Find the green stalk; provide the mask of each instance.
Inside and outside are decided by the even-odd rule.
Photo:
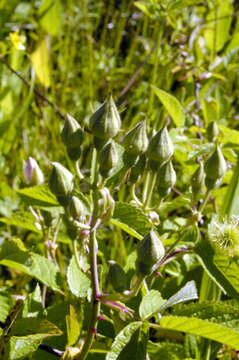
[[[92,296],[91,307],[91,315],[88,328],[86,337],[81,350],[80,354],[75,357],[76,360],[85,360],[93,343],[97,325],[100,308],[100,304],[99,299],[101,293],[100,292],[98,275],[97,266],[97,251],[96,230],[96,226],[98,218],[98,192],[97,185],[98,177],[97,154],[95,149],[94,149],[91,174],[93,182],[92,189],[93,187],[93,212],[92,217],[90,237],[89,241],[90,259],[91,280],[93,292]]]

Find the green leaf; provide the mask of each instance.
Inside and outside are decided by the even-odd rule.
[[[215,12],[214,7],[208,14],[206,18],[208,22],[204,34],[207,44],[208,48],[213,51],[215,50],[216,52],[221,50],[229,39],[229,32],[232,19],[233,7],[230,2],[230,0],[225,0],[222,2],[218,0],[214,2]],[[214,21],[216,17],[219,20]]]
[[[238,281],[238,273],[239,269],[235,260],[232,260],[233,264],[232,269],[227,269],[232,267],[231,266],[228,258],[222,256],[218,256],[214,258],[214,251],[209,242],[203,239],[195,246],[195,251],[198,256],[198,258],[203,267],[208,274],[219,287],[223,291],[233,298],[239,299],[239,287],[237,283]],[[226,273],[223,272],[226,271]]]
[[[220,142],[223,144],[230,144],[239,145],[239,131],[232,129],[228,127],[222,125],[218,125],[220,132]]]
[[[183,345],[175,343],[164,342],[156,343],[149,341],[147,347],[147,352],[148,352],[150,356],[150,360],[157,360],[161,359],[166,360],[184,360],[185,358],[184,349]]]
[[[139,310],[139,314],[142,320],[145,320],[149,318],[153,315],[158,313],[161,307],[166,301],[167,300],[163,299],[159,291],[155,290],[150,290],[143,298],[140,305]]]
[[[23,244],[20,239],[12,239],[10,240],[5,240],[1,249],[0,256],[0,264],[10,267],[16,270],[21,271],[37,279],[54,290],[61,292],[62,278],[57,266],[46,258],[36,253],[30,252],[25,249]]]
[[[10,225],[24,228],[25,229],[36,232],[37,233],[41,233],[41,231],[39,225],[40,224],[36,225],[37,223],[35,217],[29,212],[14,212],[11,217],[2,217],[0,218],[0,222]]]
[[[91,282],[90,278],[81,271],[74,256],[73,256],[68,267],[67,274],[67,279],[69,287],[72,293],[77,297],[90,297],[92,292],[91,287]]]
[[[134,6],[135,6],[139,9],[146,15],[150,18],[152,18],[152,14],[150,12],[149,8],[149,4],[148,4],[145,2],[136,1],[135,3],[134,1]]]
[[[49,185],[42,184],[44,185],[40,185],[23,189],[18,190],[17,192],[21,197],[24,202],[28,205],[32,205],[48,207],[53,207],[60,206],[55,196],[50,190],[48,186]]]
[[[60,0],[42,0],[41,3],[39,10],[40,24],[46,32],[47,32],[54,36],[54,35],[58,35],[60,26],[61,5],[61,4]]]
[[[164,316],[160,322],[160,326],[165,329],[175,330],[177,331],[189,333],[219,342],[237,349],[239,346],[239,331],[225,327],[224,325],[219,324],[206,320],[202,320],[194,317],[176,316]]]
[[[42,310],[43,309],[42,307],[41,290],[39,285],[38,283],[33,293],[29,294],[24,302],[23,306],[22,315],[23,318],[30,317],[37,317]]]
[[[38,348],[42,340],[37,338],[38,339],[32,339],[34,338],[29,339],[28,337],[20,337],[12,336],[9,340],[6,347],[6,355],[8,360],[21,360],[26,359],[27,356],[30,355],[35,352]]]
[[[66,317],[67,331],[68,342],[68,346],[70,346],[74,345],[77,341],[79,337],[80,333],[80,326],[78,321],[77,314],[75,309],[71,304],[70,307],[70,315],[67,315]]]
[[[188,281],[185,286],[181,289],[160,307],[159,311],[161,311],[167,308],[182,302],[198,299],[197,290],[194,281]]]
[[[1,291],[0,294],[0,321],[4,323],[13,305],[13,300],[10,294],[6,291]]]
[[[223,216],[227,215],[229,218],[233,216],[239,216],[239,205],[238,201],[239,195],[239,158],[234,169],[232,178],[227,188],[227,192],[223,202],[222,213]]]
[[[114,360],[118,359],[123,350],[127,345],[130,341],[135,332],[139,329],[142,324],[142,322],[133,322],[124,327],[123,329],[116,337],[112,345],[111,349],[108,353],[106,357],[106,360]]]
[[[113,224],[119,227],[131,235],[141,240],[143,236],[147,233],[149,229],[152,225],[146,215],[138,208],[134,206],[127,203],[121,202],[116,202],[113,217],[111,221]]]
[[[46,337],[53,336],[57,336],[62,335],[62,331],[55,325],[46,319],[40,319],[34,318],[30,317],[32,318],[25,318],[17,319],[13,324],[11,327],[10,332],[10,336],[31,336],[35,335],[37,337],[35,338],[40,338],[42,339]]]
[[[159,99],[174,122],[177,127],[182,127],[184,124],[184,113],[183,108],[179,101],[175,97],[168,93],[163,90],[160,89],[153,85],[151,85],[152,88],[154,92]]]
[[[41,84],[45,87],[50,87],[51,83],[50,70],[50,58],[49,51],[48,47],[49,47],[48,41],[50,41],[46,38],[40,40],[35,51],[31,54],[34,69],[39,80]]]
[[[35,352],[38,348],[43,339],[49,337],[54,336],[58,336],[62,335],[62,331],[53,324],[47,320],[43,319],[31,318],[26,318],[24,319],[17,319],[13,324],[10,330],[9,338],[6,349],[7,359],[12,360],[16,360],[25,359],[25,357]]]

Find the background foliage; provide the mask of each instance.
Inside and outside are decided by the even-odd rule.
[[[0,349],[4,348],[6,359],[53,359],[57,357],[38,348],[41,342],[64,352],[66,347],[80,346],[87,331],[91,297],[90,278],[77,267],[73,243],[64,223],[59,222],[63,209],[46,185],[32,189],[26,186],[21,165],[30,156],[35,158],[48,180],[52,161],[59,162],[71,171],[75,170],[60,137],[66,113],[72,114],[85,130],[80,166],[84,176],[89,177],[92,155],[92,137],[90,133],[89,118],[111,91],[122,117],[122,126],[119,138],[141,120],[146,119],[149,137],[166,122],[175,147],[173,162],[177,175],[175,189],[157,210],[160,220],[157,229],[167,250],[177,242],[173,250],[187,249],[162,267],[163,278],[158,276],[153,283],[150,291],[143,287],[138,295],[125,305],[139,313],[139,317],[130,322],[127,317],[102,305],[102,313],[107,321],[99,321],[98,335],[87,359],[128,359],[137,353],[137,359],[187,359],[232,359],[239,348],[238,338],[239,326],[238,313],[239,285],[238,260],[221,254],[216,256],[207,239],[208,226],[214,215],[231,217],[239,215],[238,196],[238,174],[239,118],[238,113],[239,3],[231,0],[148,0],[144,1],[122,0],[89,1],[62,0],[0,0],[0,70],[1,74],[0,101],[0,246],[0,320],[3,327]],[[136,244],[148,232],[152,225],[150,214],[131,203],[131,182],[122,181],[122,147],[118,145],[120,160],[112,176],[107,182],[116,203],[113,219],[98,230],[100,281],[105,292],[114,292],[107,278],[108,260],[117,261],[126,271],[128,286],[135,270]],[[205,130],[212,120],[219,126],[218,139],[229,167],[220,186],[213,190],[199,222],[199,231],[196,225],[181,233],[195,209],[206,196],[203,192],[192,205],[191,176],[197,168],[197,159],[206,157],[215,149]],[[164,309],[162,305],[194,279],[198,291],[199,303],[170,308],[178,302],[174,300]],[[84,202],[86,213],[90,211],[89,197],[84,195],[86,191],[77,183],[76,194]],[[137,196],[141,196],[147,176],[145,171],[137,190]],[[81,248],[81,268],[88,270],[87,256]],[[195,290],[194,285],[191,297],[180,292],[181,300],[196,299]],[[155,190],[152,199],[153,204],[159,203],[159,196]],[[29,205],[36,211],[40,221],[29,211]],[[149,333],[147,322],[153,316],[155,324],[151,324]],[[158,312],[164,314],[159,326]],[[49,242],[57,246],[48,248]],[[47,294],[42,302],[44,290]],[[202,240],[198,241],[199,232]]]

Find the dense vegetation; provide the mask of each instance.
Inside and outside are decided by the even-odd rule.
[[[239,342],[239,122],[238,88],[239,80],[239,2],[231,0],[98,0],[28,0],[1,0],[0,5],[0,70],[1,74],[0,121],[0,358],[7,360],[34,359],[75,359],[200,360],[231,359],[238,358]]]

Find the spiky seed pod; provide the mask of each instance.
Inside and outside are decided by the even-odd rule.
[[[144,171],[146,164],[146,158],[145,154],[142,154],[137,160],[135,164],[131,169],[130,178],[131,183],[136,183],[140,178]]]
[[[139,155],[143,153],[147,150],[148,145],[148,141],[146,129],[146,121],[141,121],[143,122],[138,123],[135,127],[126,134],[122,142],[122,144],[124,147],[127,153],[134,155]]]
[[[151,139],[148,146],[147,155],[149,159],[159,163],[160,166],[167,161],[172,157],[174,151],[174,147],[166,126],[165,126],[159,130]]]
[[[85,209],[83,204],[81,201],[81,200],[74,196],[72,196],[68,207],[69,215],[75,219],[81,221],[84,219],[85,215]]]
[[[116,146],[114,142],[115,141],[110,141],[100,150],[98,159],[99,163],[99,171],[103,178],[106,178],[110,176],[114,168],[117,164],[118,160],[118,154]]]
[[[90,125],[93,135],[101,139],[109,139],[115,137],[118,133],[120,129],[121,125],[121,119],[113,99],[111,95],[110,96],[104,103],[92,116],[90,120]]]
[[[56,195],[57,198],[61,205],[66,206],[68,205],[71,199],[71,195],[73,188],[73,177],[72,173],[59,163],[55,162],[52,163],[53,167],[52,172],[50,177],[49,186],[52,193]]]
[[[176,173],[174,169],[171,161],[169,161],[165,163],[160,167],[158,175],[158,190],[159,194],[163,197],[167,196],[170,192],[172,187],[175,185],[176,181]]]
[[[152,274],[155,269],[156,269],[158,264],[165,254],[165,250],[163,244],[158,236],[153,229],[143,238],[143,240],[139,242],[137,249],[137,254],[136,267],[137,271],[140,275],[147,276]]]
[[[211,121],[208,126],[207,129],[207,133],[208,139],[210,142],[214,142],[219,134],[219,131],[218,126],[216,121]]]
[[[220,147],[217,143],[215,151],[210,155],[206,161],[205,165],[206,183],[208,190],[210,190],[217,186],[226,172],[227,168],[227,165]]]
[[[205,176],[204,165],[202,161],[199,164],[199,166],[192,176],[191,181],[193,195],[195,196],[203,192],[203,189],[205,185]]]
[[[108,279],[115,291],[120,292],[124,292],[122,291],[126,290],[127,281],[125,272],[119,264],[112,260],[108,261],[109,265],[110,265],[108,275]]]
[[[44,176],[38,164],[34,158],[30,157],[29,157],[27,162],[23,161],[23,170],[25,179],[27,183],[28,184],[32,186],[39,185],[43,183],[44,181]]]
[[[233,217],[229,219],[225,218],[221,221],[215,215],[208,227],[208,239],[213,247],[216,254],[221,254],[227,257],[232,258],[239,258],[239,221],[238,217]]]

